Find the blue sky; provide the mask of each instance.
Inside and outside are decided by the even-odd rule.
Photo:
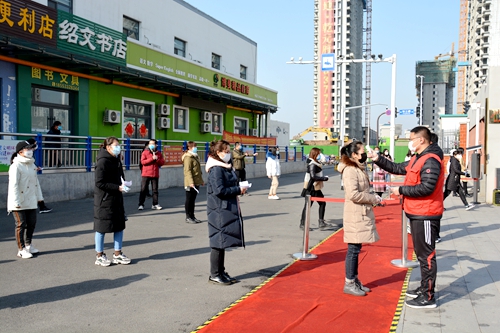
[[[291,65],[286,63],[292,56],[296,59],[301,56],[305,60],[313,60],[313,0],[253,0],[249,1],[219,0],[185,0],[190,4],[255,41],[258,46],[257,75],[257,83],[277,91],[279,111],[271,118],[290,123],[291,137],[312,125],[313,85],[313,65]],[[433,60],[436,55],[449,52],[454,41],[457,52],[459,21],[459,0],[372,0],[372,54],[382,54],[386,57],[397,54],[397,69],[396,104],[399,109],[415,108],[417,104],[415,85],[415,63],[421,60]],[[391,76],[391,65],[387,63],[372,64],[372,103],[390,104]],[[416,116],[399,116],[395,122],[403,125],[403,129],[410,129],[417,125]],[[371,127],[376,130],[376,119],[384,110],[384,106],[375,106],[371,112]],[[381,119],[381,124],[390,119],[384,115]]]

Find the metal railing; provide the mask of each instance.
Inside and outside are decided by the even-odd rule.
[[[105,137],[78,136],[64,135],[57,135],[25,133],[14,133],[0,132],[1,139],[11,139],[15,141],[25,140],[32,138],[36,140],[38,147],[34,154],[37,165],[47,170],[64,169],[70,169],[83,170],[91,172],[95,164],[96,158]],[[122,160],[126,170],[139,166],[142,152],[150,139],[140,139],[118,138],[122,146]],[[284,154],[280,151],[280,162],[296,161],[305,160],[304,147],[292,147],[284,146]],[[269,150],[269,145],[247,145],[243,147],[247,150],[251,150],[258,155],[254,156],[251,163],[264,163],[266,160],[266,155]],[[182,151],[187,150],[187,141],[173,140],[158,140],[158,150],[162,150],[164,146],[175,147],[182,147]],[[201,161],[205,163],[208,158],[209,142],[197,142],[198,154]],[[51,141],[51,139],[57,139],[57,141]],[[179,159],[179,166],[181,162]]]

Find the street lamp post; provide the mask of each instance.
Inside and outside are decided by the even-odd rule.
[[[391,110],[386,110],[377,117],[377,142],[376,144],[378,147],[379,143],[379,139],[380,123],[380,117],[384,115],[387,115],[390,111]]]
[[[420,75],[415,76],[418,78],[420,78],[420,100],[419,102],[420,106],[420,110],[419,125],[422,126],[423,122],[423,81],[425,77],[426,76]]]
[[[386,106],[387,108],[387,104],[382,104],[379,103],[375,104],[369,104],[357,106],[350,107],[344,108],[344,112],[341,113],[345,113],[345,110],[349,110],[354,109],[367,107],[374,106]],[[369,126],[367,126],[368,128],[367,138],[366,141],[367,141],[366,144],[370,144]],[[378,133],[377,135],[377,141],[378,139]],[[377,129],[377,134],[378,132],[378,127]],[[385,115],[385,112],[384,113]],[[343,146],[343,143],[342,144]]]

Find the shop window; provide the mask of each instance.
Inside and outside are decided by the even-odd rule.
[[[246,81],[247,77],[247,67],[242,65],[240,65],[240,77],[241,79],[245,79]]]
[[[176,106],[174,104],[173,111],[173,119],[174,125],[173,130],[176,132],[184,132],[188,133],[189,131],[189,109],[184,107]]]
[[[223,124],[222,119],[223,121],[223,115],[220,113],[211,113],[212,134],[217,134],[222,135],[223,129]]]
[[[123,137],[135,139],[147,139],[153,136],[151,123],[152,121],[152,111],[154,104],[144,101],[134,100],[123,100]]]
[[[186,42],[180,39],[176,38],[174,38],[174,54],[175,54],[182,57],[186,57]]]
[[[248,135],[248,119],[244,118],[234,117],[234,132],[235,134]]]
[[[123,32],[126,36],[134,39],[139,40],[139,22],[130,18],[123,16]]]
[[[59,10],[72,14],[72,7],[73,1],[71,0],[48,0],[48,2],[47,4],[49,8],[53,8],[54,9]]]
[[[42,87],[32,87],[31,123],[33,132],[47,133],[55,121],[60,121],[63,127],[62,134],[71,135],[71,122],[73,93],[65,91],[49,89]]]
[[[220,70],[220,66],[221,58],[219,55],[212,53],[212,68],[214,68]]]

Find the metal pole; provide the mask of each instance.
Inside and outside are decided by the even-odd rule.
[[[390,153],[394,160],[395,156],[395,119],[396,97],[396,54],[392,54],[392,72],[391,95],[391,114],[390,137]]]
[[[304,226],[303,249],[302,253],[297,253],[293,254],[294,259],[305,260],[313,260],[317,258],[317,256],[308,252],[309,248],[309,239],[310,217],[311,195],[306,195],[305,199],[306,203],[306,214]]]
[[[407,224],[406,220],[404,210],[402,210],[401,220],[402,222],[402,257],[401,259],[397,259],[391,260],[391,264],[397,267],[410,268],[418,267],[419,263],[411,260],[409,261],[407,260],[408,252],[407,253],[408,249],[407,250],[408,244]]]
[[[420,114],[419,125],[422,126],[423,124],[423,82],[424,76],[421,75],[420,78]]]

